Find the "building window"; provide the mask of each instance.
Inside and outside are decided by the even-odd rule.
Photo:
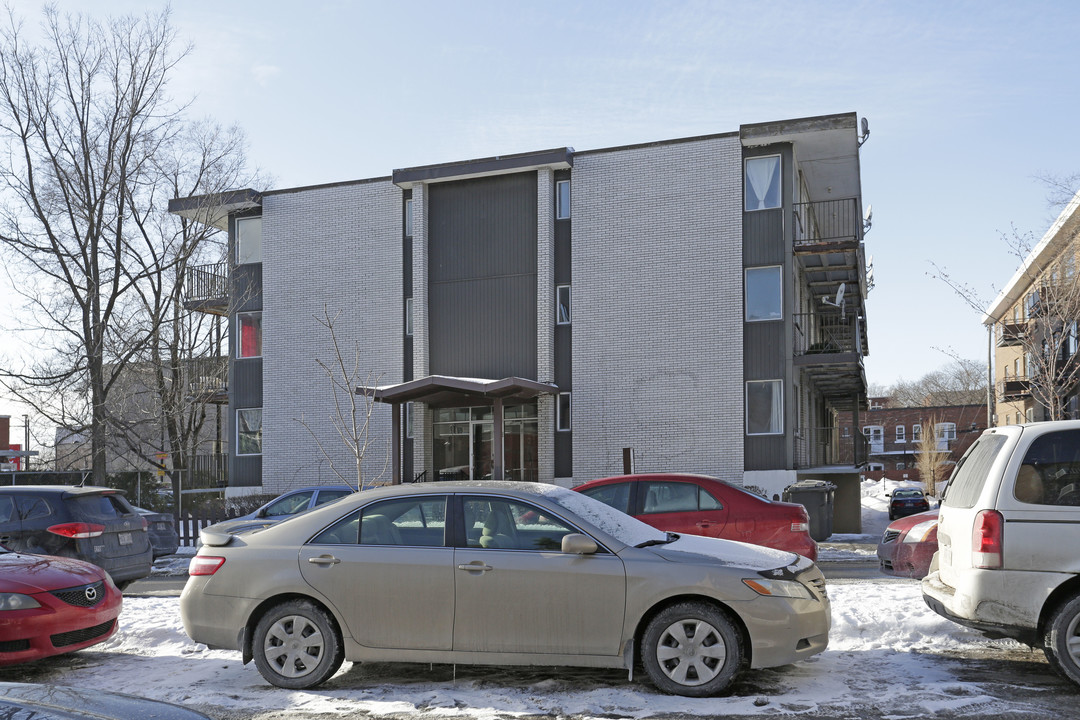
[[[406,198],[404,205],[404,231],[406,237],[412,237],[413,233],[413,223],[412,214],[413,202],[411,198]]]
[[[262,263],[262,232],[261,227],[262,221],[261,217],[237,219],[235,224],[236,236],[236,264]]]
[[[778,320],[782,319],[782,268],[778,266],[757,268],[746,268],[745,273],[745,317],[747,322]]]
[[[414,425],[413,402],[407,402],[405,405],[405,436],[408,440],[414,438]]]
[[[745,165],[745,180],[744,187],[746,211],[750,211],[777,208],[781,207],[781,170],[780,155],[746,159]]]
[[[556,181],[556,219],[569,219],[571,216],[571,193],[569,180]]]
[[[238,313],[237,318],[237,323],[239,327],[239,339],[236,358],[253,358],[262,356],[262,341],[261,312],[254,312],[250,313]]]
[[[758,435],[779,434],[783,433],[783,380],[767,380],[765,381],[747,381],[746,386],[746,431],[748,435]]]
[[[895,470],[905,470],[907,465],[903,462],[898,462],[897,461]]]
[[[1028,423],[1034,422],[1034,408],[1028,408],[1025,412],[1025,418]]]
[[[912,442],[920,442],[922,439],[922,428],[920,424],[916,424],[912,426]]]
[[[571,416],[571,410],[572,406],[571,399],[571,393],[567,392],[559,393],[557,413],[557,431],[569,431],[572,429]]]
[[[571,323],[571,285],[560,285],[556,287],[557,319],[557,324],[562,325]]]
[[[868,472],[884,472],[884,465],[881,463],[868,463]]]
[[[236,411],[236,455],[262,455],[261,441],[262,425],[262,408],[242,409]]]
[[[896,443],[906,443],[906,431],[905,426],[899,424],[896,428]]]
[[[405,335],[409,337],[413,336],[413,298],[405,298],[404,317],[404,323]]]
[[[847,438],[851,436],[850,429],[850,427],[846,426],[845,425],[842,429],[842,437]]]
[[[955,423],[947,422],[949,423],[937,423],[935,426],[935,437],[937,441],[937,449],[942,450],[949,449],[951,443],[956,440],[956,428]]]

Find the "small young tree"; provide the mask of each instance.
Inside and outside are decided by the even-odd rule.
[[[342,312],[332,314],[324,303],[323,314],[314,316],[315,321],[328,332],[332,347],[332,357],[327,361],[317,357],[315,361],[330,382],[334,405],[328,416],[336,434],[346,447],[354,466],[351,472],[340,466],[337,454],[331,452],[326,442],[303,415],[294,419],[306,429],[334,473],[342,482],[359,489],[385,475],[390,459],[389,447],[381,469],[374,477],[365,478],[364,464],[374,443],[371,433],[371,423],[375,402],[371,394],[357,391],[374,387],[379,378],[374,372],[362,370],[359,342],[354,340],[351,354],[341,346],[335,324]]]
[[[923,424],[921,436],[916,444],[917,459],[916,464],[926,495],[930,497],[936,496],[938,483],[945,479],[946,474],[944,464],[950,457],[950,452],[947,447],[942,449],[936,430],[939,420],[937,416],[932,416]]]

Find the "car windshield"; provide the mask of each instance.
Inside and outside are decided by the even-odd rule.
[[[561,488],[553,487],[543,494],[549,499],[626,545],[633,546],[656,542],[663,543],[669,540],[668,533],[656,529],[599,501],[580,493]]]

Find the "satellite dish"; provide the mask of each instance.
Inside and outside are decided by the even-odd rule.
[[[838,289],[834,300],[832,300],[827,297],[822,298],[824,304],[839,308],[841,311],[841,318],[846,320],[846,303],[845,299],[846,283],[841,283]]]
[[[862,133],[858,140],[858,146],[861,147],[865,143],[868,138],[870,133],[868,124],[868,120],[865,116],[861,120],[861,127]]]
[[[872,225],[872,204],[867,206],[864,215],[863,230],[864,234],[869,231]]]

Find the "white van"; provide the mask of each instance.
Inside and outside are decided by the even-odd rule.
[[[935,612],[960,624],[980,630],[993,637],[1009,637],[1043,649],[1053,668],[1080,685],[1080,421],[1059,421],[987,429],[960,460],[941,501],[937,552],[922,586],[924,599]]]

